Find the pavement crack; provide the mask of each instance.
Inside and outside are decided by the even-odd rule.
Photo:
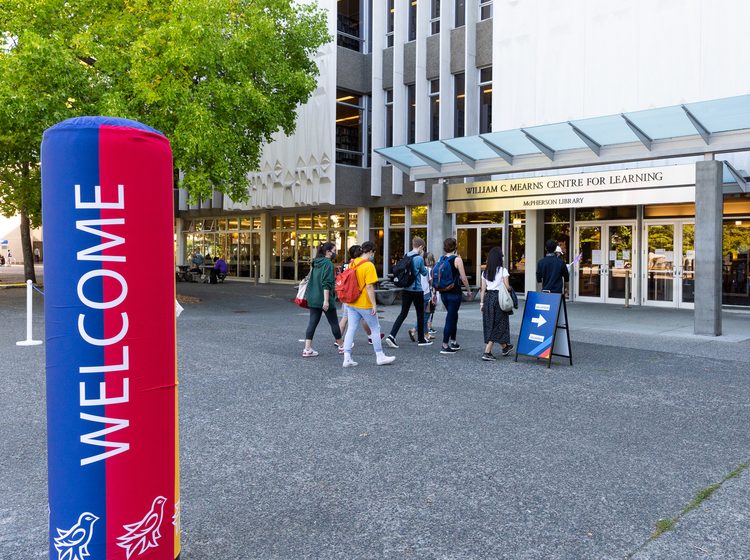
[[[655,530],[649,537],[634,550],[625,556],[625,560],[629,560],[645,548],[648,544],[657,539],[675,527],[683,517],[692,511],[700,507],[703,502],[709,498],[729,480],[737,477],[750,466],[750,460],[740,464],[717,483],[710,484],[696,493],[692,500],[677,514],[671,518],[657,520],[655,524]]]

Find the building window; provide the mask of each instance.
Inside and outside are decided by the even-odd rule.
[[[436,34],[440,32],[440,0],[431,0],[431,17],[430,21],[431,27],[431,34]]]
[[[386,0],[386,8],[387,12],[386,17],[386,47],[393,47],[394,43],[394,21],[395,9],[394,4],[395,0]]]
[[[385,90],[385,112],[386,116],[385,129],[385,146],[389,147],[393,146],[393,89]]]
[[[415,143],[416,127],[416,119],[415,115],[416,111],[415,84],[407,86],[407,144]]]
[[[750,306],[750,220],[748,216],[737,216],[723,222],[723,247],[722,270],[722,304]]]
[[[461,73],[454,76],[454,91],[455,95],[454,108],[454,137],[463,137],[465,134],[465,74]]]
[[[363,162],[363,140],[362,136],[363,126],[363,99],[358,95],[337,89],[336,108],[336,163],[347,165],[361,166]]]
[[[337,45],[349,49],[359,52],[363,52],[363,38],[361,33],[360,0],[339,0],[337,3]]]
[[[455,0],[455,27],[457,28],[465,25],[465,0]]]
[[[492,129],[492,67],[480,69],[479,86],[479,133],[489,133]]]
[[[430,80],[430,91],[429,95],[430,101],[430,140],[434,141],[439,139],[440,131],[439,132],[440,118],[439,119],[440,111],[440,104],[439,79]]]
[[[492,18],[493,12],[493,0],[480,0],[479,11],[479,17],[480,21],[486,20]]]
[[[408,16],[408,41],[413,41],[416,39],[417,19],[417,0],[410,0]]]

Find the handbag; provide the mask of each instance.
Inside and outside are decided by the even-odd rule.
[[[518,309],[519,302],[518,301],[518,297],[514,289],[511,286],[510,291],[510,295],[513,302],[513,307],[514,309]]]
[[[508,313],[512,311],[513,307],[513,300],[508,289],[505,285],[504,281],[500,281],[500,286],[498,292],[499,306],[502,312]]]
[[[308,308],[308,304],[306,296],[307,287],[311,278],[312,272],[314,265],[313,266],[308,274],[300,283],[298,287],[297,294],[294,300],[294,303],[299,306],[306,309]]]

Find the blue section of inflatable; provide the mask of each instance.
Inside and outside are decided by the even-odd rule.
[[[98,518],[93,525],[87,524],[90,540],[86,546],[91,559],[105,558],[105,517],[106,513],[105,462],[101,461],[82,466],[80,458],[107,451],[104,447],[82,443],[81,437],[107,428],[105,424],[81,419],[80,384],[83,375],[90,386],[97,387],[104,378],[104,373],[80,373],[79,367],[105,365],[104,348],[86,342],[80,334],[78,324],[79,314],[83,314],[86,334],[95,338],[104,338],[103,313],[93,313],[83,305],[77,291],[79,281],[85,273],[96,268],[98,263],[77,259],[77,252],[103,243],[100,237],[76,228],[76,220],[97,220],[100,216],[99,209],[76,209],[76,185],[80,185],[81,200],[94,200],[94,186],[99,184],[99,127],[89,118],[75,123],[67,121],[46,132],[42,145],[42,167],[45,262],[45,298],[50,526],[50,555],[54,559],[68,550],[70,537],[60,536],[75,527],[87,511]],[[85,282],[85,296],[94,301],[103,301],[103,289],[101,277]],[[104,417],[104,406],[87,406],[85,413]],[[89,389],[88,399],[99,397]],[[106,436],[101,435],[95,439],[104,440]]]

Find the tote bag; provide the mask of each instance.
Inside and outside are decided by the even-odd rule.
[[[499,306],[502,311],[507,313],[512,311],[513,307],[513,300],[506,285],[504,281],[501,281],[498,293]]]
[[[294,301],[297,305],[303,308],[308,308],[308,303],[306,297],[306,293],[307,289],[312,273],[312,267],[308,275],[299,283],[297,294]]]

